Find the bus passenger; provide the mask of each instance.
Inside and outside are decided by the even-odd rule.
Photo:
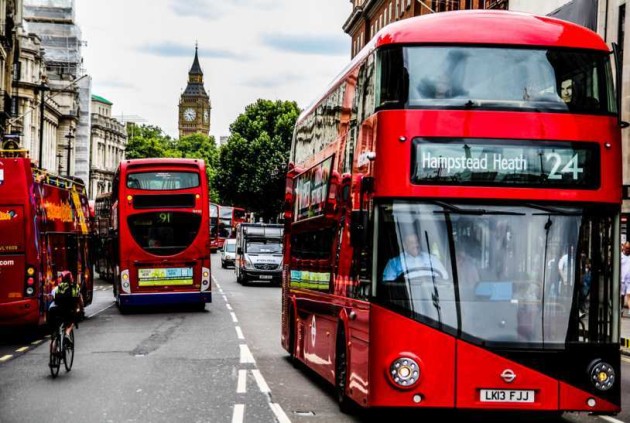
[[[396,257],[391,258],[387,263],[383,272],[383,281],[394,281],[411,273],[415,276],[435,276],[441,279],[448,279],[448,274],[440,259],[435,255],[422,251],[420,240],[415,232],[409,232],[403,236],[402,245],[403,243],[403,251]]]
[[[472,255],[474,251],[479,251],[479,247],[475,245],[470,237],[464,237],[456,246],[456,256],[457,272],[460,296],[463,300],[471,300],[474,296],[475,285],[481,280],[478,268],[478,262]]]

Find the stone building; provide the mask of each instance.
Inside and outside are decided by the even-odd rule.
[[[90,199],[94,199],[100,194],[111,191],[113,176],[120,161],[124,159],[127,140],[127,133],[125,125],[112,117],[112,102],[100,96],[92,95],[91,106],[91,146],[89,192]]]
[[[46,77],[38,82],[48,90],[45,94],[44,133],[44,155],[42,166],[50,170],[56,170],[61,174],[79,177],[85,182],[89,182],[90,94],[91,80],[82,68],[81,46],[83,45],[80,29],[75,21],[75,0],[24,0],[24,26],[27,32],[37,34],[44,52],[45,73]],[[47,147],[52,137],[55,141],[54,156],[49,154]],[[56,166],[51,166],[51,161],[55,161]]]
[[[508,5],[508,0],[378,0],[351,0],[353,8],[350,15],[344,24],[343,29],[351,38],[351,56],[354,57],[381,28],[392,22],[429,13],[470,9],[506,9]]]

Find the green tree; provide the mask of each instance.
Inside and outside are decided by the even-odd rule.
[[[215,174],[213,181],[222,203],[243,207],[263,217],[266,222],[274,218],[282,211],[286,165],[288,160],[293,129],[300,111],[295,101],[275,101],[260,99],[246,107],[245,112],[238,116],[230,127],[231,134],[226,145],[221,147]]]
[[[206,170],[208,177],[209,184],[214,180],[218,161],[218,150],[213,136],[209,136],[199,133],[185,136],[172,143],[172,147],[165,152],[165,157],[174,157],[203,159],[206,165]],[[211,201],[218,202],[218,194],[210,187],[210,193]]]
[[[159,127],[150,125],[137,125],[131,124],[128,128],[128,140],[125,155],[126,159],[149,158],[155,158],[164,157],[167,150],[171,147],[172,139],[162,131]]]

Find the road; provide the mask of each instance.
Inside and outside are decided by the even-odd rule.
[[[339,412],[332,389],[304,367],[293,368],[280,344],[280,288],[263,285],[242,286],[236,282],[232,269],[221,269],[217,254],[213,258],[214,298],[203,313],[185,309],[157,310],[121,315],[113,303],[110,285],[99,283],[93,304],[86,309],[88,317],[77,331],[75,364],[70,374],[61,369],[60,376],[53,381],[47,367],[48,354],[47,339],[40,333],[2,338],[0,349],[0,365],[0,423],[36,421],[63,422],[164,422],[180,421],[220,423],[224,422],[335,423],[381,421],[443,421],[444,415],[429,414],[422,417],[410,413],[380,410],[344,415]],[[457,413],[448,416],[460,422],[536,421],[529,415],[473,415]],[[625,395],[624,412],[614,419],[583,415],[567,414],[556,421],[589,423],[618,421],[630,423],[630,397]],[[625,359],[622,371],[624,392],[630,392],[630,362]],[[69,398],[65,407],[59,405]]]

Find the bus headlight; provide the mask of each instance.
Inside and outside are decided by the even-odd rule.
[[[394,386],[398,388],[408,388],[414,385],[418,382],[420,375],[420,369],[418,363],[412,358],[403,356],[403,357],[398,358],[391,363],[389,370],[390,381],[393,382]]]
[[[130,287],[129,270],[123,270],[121,273],[121,286],[122,290],[126,293],[131,293]]]
[[[614,368],[609,364],[601,360],[596,360],[592,362],[589,368],[589,375],[591,382],[597,390],[605,391],[611,388],[615,381],[616,377]]]

